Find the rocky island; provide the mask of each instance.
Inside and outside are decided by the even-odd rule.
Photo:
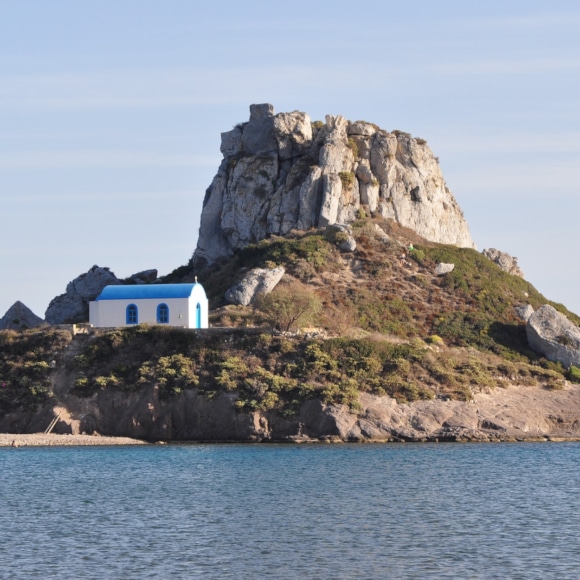
[[[324,122],[312,121],[305,112],[275,113],[271,105],[251,105],[249,120],[222,134],[222,161],[205,195],[197,246],[189,263],[160,279],[154,269],[120,280],[107,268],[96,266],[69,283],[64,294],[52,300],[43,321],[17,302],[0,321],[0,431],[11,434],[43,432],[51,424],[53,433],[96,434],[153,441],[482,441],[579,439],[580,435],[580,319],[561,305],[549,301],[526,280],[514,257],[493,248],[478,253],[457,201],[445,183],[438,162],[425,141],[398,130],[389,132],[369,122],[327,116]],[[107,284],[142,284],[191,282],[198,277],[210,298],[210,329],[196,330],[143,325],[114,329],[93,329],[87,326],[88,304]]]

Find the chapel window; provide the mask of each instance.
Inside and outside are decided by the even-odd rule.
[[[169,323],[169,309],[167,305],[167,304],[162,303],[164,304],[159,304],[157,308],[157,323],[161,324],[165,324]]]
[[[138,324],[138,309],[136,305],[134,304],[129,304],[126,309],[126,324]]]

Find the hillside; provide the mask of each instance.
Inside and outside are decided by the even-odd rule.
[[[57,409],[62,414],[56,430],[159,439],[232,440],[492,440],[579,436],[580,429],[570,417],[578,403],[575,373],[542,358],[528,349],[523,322],[517,318],[514,307],[528,303],[536,308],[547,301],[524,279],[508,274],[476,250],[426,242],[416,234],[389,221],[364,218],[352,224],[357,247],[352,253],[339,251],[336,239],[326,239],[323,231],[295,232],[286,238],[272,238],[247,247],[203,272],[197,270],[210,294],[212,329],[200,332],[145,326],[74,336],[65,329],[1,333],[0,376],[10,378],[0,392],[0,431],[25,432],[44,429]],[[285,278],[271,294],[255,306],[244,307],[224,304],[225,290],[250,267],[285,267]],[[286,325],[292,304],[298,304],[305,317],[290,324],[289,333],[275,329]],[[169,281],[187,281],[195,275],[188,266],[175,270]],[[455,263],[454,271],[439,277],[434,272],[437,262]],[[560,305],[555,305],[576,323],[580,320]],[[304,324],[311,328],[306,332],[295,332]]]
[[[580,318],[559,304],[551,303],[524,279],[515,260],[496,250],[477,252],[460,208],[443,179],[438,161],[424,140],[399,131],[388,132],[371,123],[330,116],[320,123],[299,112],[274,114],[272,105],[251,105],[250,120],[221,135],[223,160],[205,196],[197,247],[189,263],[160,280],[152,269],[120,281],[109,269],[95,266],[68,284],[66,293],[53,299],[45,317],[52,327],[23,331],[22,307],[6,315],[0,335],[0,432],[24,433],[42,431],[55,419],[55,432],[90,433],[158,440],[281,441],[500,440],[580,437]],[[198,277],[210,300],[210,328],[198,331],[172,327],[139,325],[111,330],[81,328],[60,323],[87,322],[89,304],[106,285],[194,282]],[[269,279],[262,292],[251,294],[248,277]]]

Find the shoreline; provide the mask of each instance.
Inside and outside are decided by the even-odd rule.
[[[22,434],[0,433],[0,447],[15,447],[74,446],[95,446],[118,445],[148,445],[148,442],[127,437],[117,437],[86,435],[54,434],[37,433],[31,434]]]
[[[207,444],[233,444],[262,445],[277,444],[286,445],[290,444],[309,445],[335,445],[346,444],[367,445],[377,444],[381,445],[416,444],[423,444],[436,443],[443,445],[447,444],[492,443],[533,443],[544,442],[549,443],[580,442],[580,437],[576,436],[546,435],[537,434],[526,437],[509,437],[488,439],[479,437],[442,438],[432,437],[413,439],[402,439],[398,438],[359,440],[346,440],[338,438],[318,439],[305,438],[293,440],[218,440],[181,440],[147,441],[121,436],[82,435],[60,434],[46,434],[42,433],[24,434],[0,433],[0,448],[7,447],[52,447],[75,446],[111,446],[144,445],[184,445]]]

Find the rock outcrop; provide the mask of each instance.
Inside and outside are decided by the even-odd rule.
[[[108,268],[95,265],[87,272],[82,274],[67,285],[65,294],[55,297],[50,303],[45,314],[46,321],[51,324],[65,324],[87,322],[89,318],[89,302],[95,299],[105,286],[110,285],[121,284],[120,280]]]
[[[23,330],[44,325],[45,323],[43,319],[37,316],[25,305],[22,302],[18,301],[12,305],[0,320],[0,330],[10,329],[13,330]]]
[[[126,281],[130,284],[142,284],[151,283],[156,281],[158,276],[158,269],[149,269],[134,274],[130,276]]]
[[[455,264],[451,263],[438,263],[435,268],[434,273],[437,276],[442,276],[453,271],[455,267]]]
[[[492,248],[482,250],[482,254],[484,255],[498,265],[501,269],[510,274],[524,278],[524,274],[517,262],[517,258],[493,248]]]
[[[534,308],[528,304],[526,305],[516,306],[515,309],[517,315],[522,321],[527,323],[529,319],[534,312]]]
[[[357,247],[356,241],[353,236],[353,232],[351,227],[347,225],[338,224],[334,224],[327,227],[324,232],[324,238],[336,245],[342,252],[354,252]]]
[[[518,386],[495,390],[491,393],[477,393],[471,402],[435,400],[401,404],[389,397],[360,392],[358,410],[354,412],[344,405],[330,405],[316,399],[305,401],[295,415],[284,417],[273,411],[239,411],[236,407],[236,393],[221,392],[211,399],[194,389],[185,391],[175,398],[161,398],[156,386],[129,393],[101,391],[89,400],[71,396],[61,399],[57,407],[47,406],[35,411],[30,409],[0,417],[0,432],[31,433],[43,431],[56,415],[61,415],[53,432],[75,434],[84,433],[171,441],[279,441],[290,442],[323,441],[337,442],[344,441],[503,441],[555,439],[580,439],[580,423],[576,420],[580,410],[580,385],[570,385],[560,391],[549,391],[540,387]]]
[[[528,319],[526,326],[526,331],[528,343],[531,348],[544,356],[549,360],[560,362],[567,368],[573,365],[580,368],[580,329],[554,308],[546,304],[534,312]]]
[[[282,278],[285,272],[284,268],[280,266],[272,269],[257,268],[253,269],[245,275],[241,281],[229,289],[225,294],[225,298],[228,303],[246,306],[254,303],[256,299],[260,296],[266,295],[271,292]]]
[[[274,234],[285,235],[294,229],[303,230],[354,221],[361,206],[370,213],[394,220],[401,225],[412,229],[428,240],[465,247],[475,247],[460,208],[445,183],[437,161],[425,141],[399,131],[389,133],[368,122],[350,122],[340,116],[327,116],[325,123],[313,123],[304,112],[274,113],[272,105],[264,104],[250,106],[250,120],[223,134],[221,148],[224,158],[204,199],[198,243],[193,260],[194,265],[199,267],[230,255],[236,250]]]

